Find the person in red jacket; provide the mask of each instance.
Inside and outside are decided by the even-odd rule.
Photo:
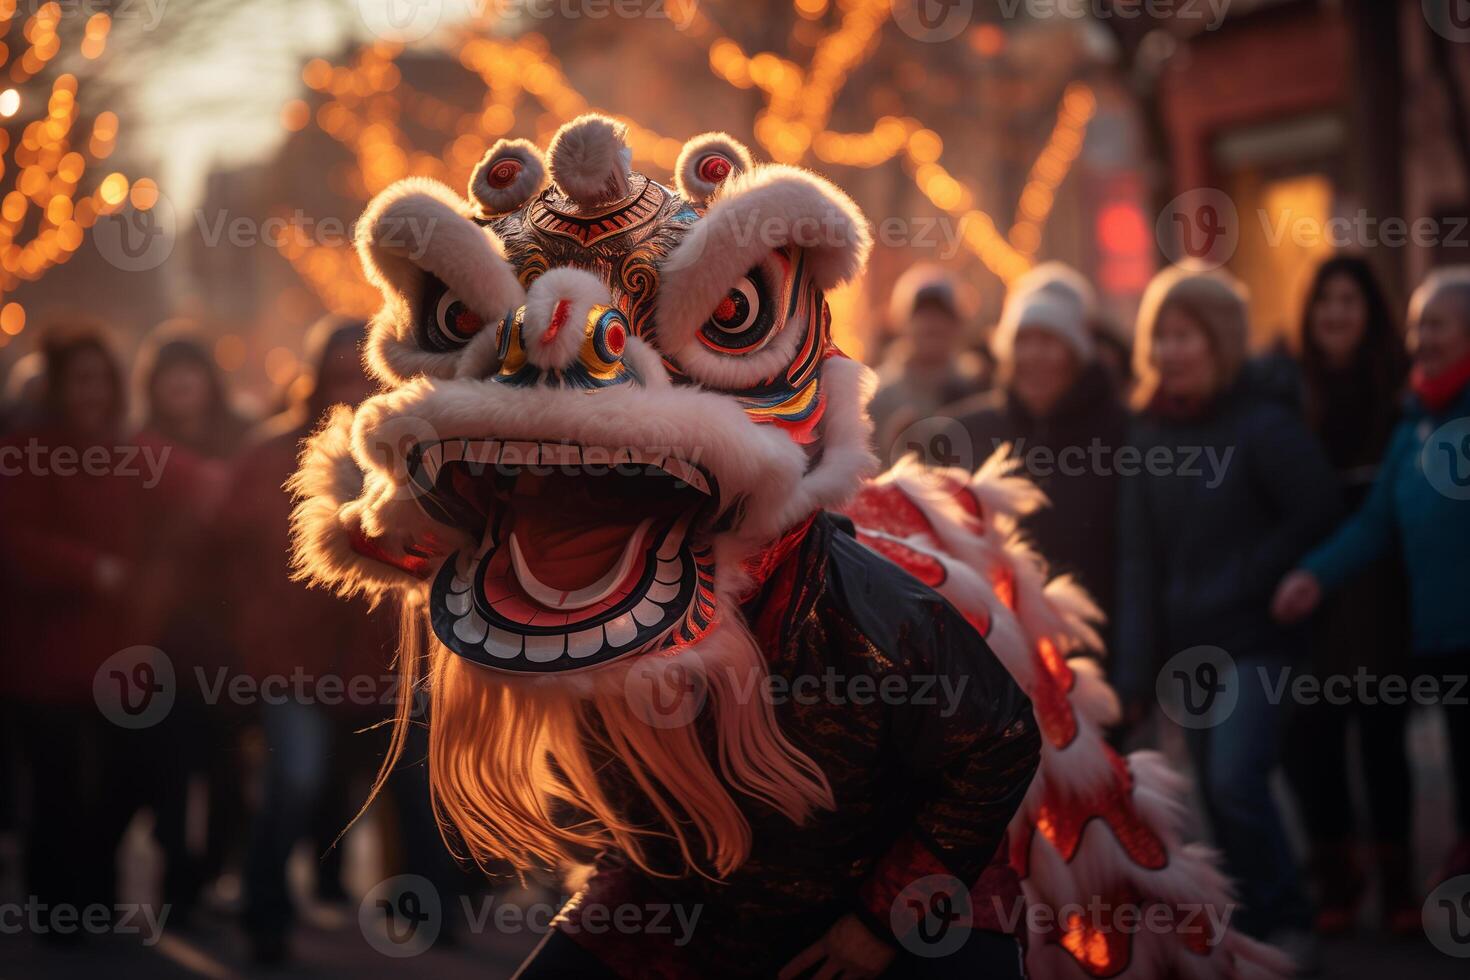
[[[247,712],[204,700],[205,686],[194,682],[198,670],[216,671],[228,664],[228,633],[219,608],[225,603],[218,572],[224,561],[209,532],[228,486],[234,458],[240,453],[250,429],[249,421],[232,407],[228,389],[203,334],[188,321],[172,320],[159,325],[145,340],[133,366],[135,401],[140,410],[139,444],[170,452],[170,473],[180,484],[188,505],[175,511],[159,530],[150,593],[158,629],[156,645],[168,654],[177,675],[185,678],[172,709],[158,727],[157,751],[149,753],[154,832],[165,859],[163,894],[175,926],[186,925],[206,884],[219,875],[243,833],[244,804],[239,743]],[[197,781],[204,789],[202,850],[189,847],[189,789]]]
[[[0,686],[15,722],[31,807],[25,847],[28,890],[41,903],[83,908],[98,903],[113,907],[115,848],[136,805],[140,733],[113,726],[94,700],[94,682],[108,657],[141,643],[146,635],[143,595],[152,531],[172,502],[164,474],[168,456],[143,450],[123,437],[124,394],[119,367],[101,327],[78,323],[52,328],[43,340],[46,383],[45,421],[0,440],[0,595],[6,639],[0,650]],[[47,933],[60,941],[80,934]]]

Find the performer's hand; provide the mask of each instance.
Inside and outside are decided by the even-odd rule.
[[[1278,586],[1272,604],[1272,616],[1280,622],[1290,624],[1303,619],[1314,611],[1322,597],[1321,585],[1312,573],[1304,570],[1297,570],[1288,574]]]
[[[875,935],[854,915],[849,914],[839,919],[823,937],[788,963],[778,974],[778,980],[794,980],[816,967],[814,980],[864,980],[877,977],[886,970],[897,952],[893,947]]]

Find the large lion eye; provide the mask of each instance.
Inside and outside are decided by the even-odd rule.
[[[746,354],[758,349],[769,339],[775,319],[773,306],[761,272],[757,267],[740,280],[720,302],[709,319],[700,329],[700,338],[704,345],[718,352],[728,354]]]
[[[420,319],[419,340],[425,350],[437,352],[452,352],[464,347],[484,326],[484,322],[479,315],[470,310],[461,300],[440,281],[430,276],[427,284]]]

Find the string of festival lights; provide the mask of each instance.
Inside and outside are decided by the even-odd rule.
[[[755,140],[774,161],[800,164],[812,156],[821,163],[867,169],[901,157],[915,186],[931,204],[956,220],[962,243],[1005,284],[1033,266],[1059,189],[1080,152],[1098,101],[1089,86],[1076,82],[1063,93],[1052,132],[1031,167],[1007,230],[976,203],[977,193],[943,165],[943,137],[911,116],[882,116],[868,132],[846,133],[829,129],[830,116],[849,76],[875,52],[893,0],[793,0],[796,13],[810,24],[838,9],[837,24],[816,39],[806,67],[770,52],[749,53],[715,24],[704,6],[676,0],[668,6],[683,35],[706,46],[712,74],[734,87],[759,91],[766,104],[753,123]],[[364,199],[405,176],[428,176],[459,186],[493,142],[528,121],[542,143],[563,123],[581,113],[598,109],[566,77],[544,36],[534,33],[510,39],[477,30],[488,25],[476,22],[469,25],[457,52],[460,63],[485,83],[482,105],[468,111],[416,91],[403,81],[395,63],[403,47],[387,43],[367,44],[344,66],[315,58],[303,68],[303,82],[322,99],[314,112],[305,100],[293,100],[282,113],[286,128],[297,131],[312,123],[352,153],[351,191]],[[376,308],[379,296],[359,275],[351,250],[317,244],[301,233],[285,242],[285,255],[329,309],[364,316]],[[609,113],[628,125],[628,142],[636,160],[670,172],[682,143],[618,113]],[[412,147],[401,125],[405,115],[417,126],[443,134],[446,143],[435,154]],[[993,53],[1004,40],[983,29],[974,43],[978,51]]]
[[[158,197],[157,185],[147,177],[131,183],[120,171],[98,176],[100,165],[114,152],[119,132],[118,116],[105,110],[86,120],[81,112],[77,77],[70,72],[59,73],[47,84],[39,76],[63,51],[58,29],[64,11],[56,1],[42,4],[23,20],[17,17],[17,0],[0,0],[0,68],[5,74],[0,93],[0,119],[8,124],[0,132],[0,179],[12,178],[0,201],[0,347],[22,333],[26,326],[26,308],[11,297],[22,283],[39,281],[52,267],[66,262],[75,254],[98,219],[131,204],[137,210],[151,209]],[[113,22],[106,12],[93,14],[86,20],[76,53],[88,61],[103,55]],[[16,134],[9,121],[27,112],[35,114]]]

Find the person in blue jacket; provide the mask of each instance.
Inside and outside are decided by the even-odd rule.
[[[1279,583],[1272,612],[1281,622],[1296,622],[1314,612],[1325,593],[1338,588],[1375,561],[1398,550],[1408,570],[1414,675],[1437,678],[1448,728],[1458,811],[1459,842],[1442,872],[1445,879],[1470,872],[1470,712],[1463,680],[1470,671],[1470,562],[1465,557],[1470,538],[1470,267],[1458,267],[1434,272],[1416,291],[1410,308],[1411,394],[1404,418],[1393,435],[1376,482],[1359,511]]]

